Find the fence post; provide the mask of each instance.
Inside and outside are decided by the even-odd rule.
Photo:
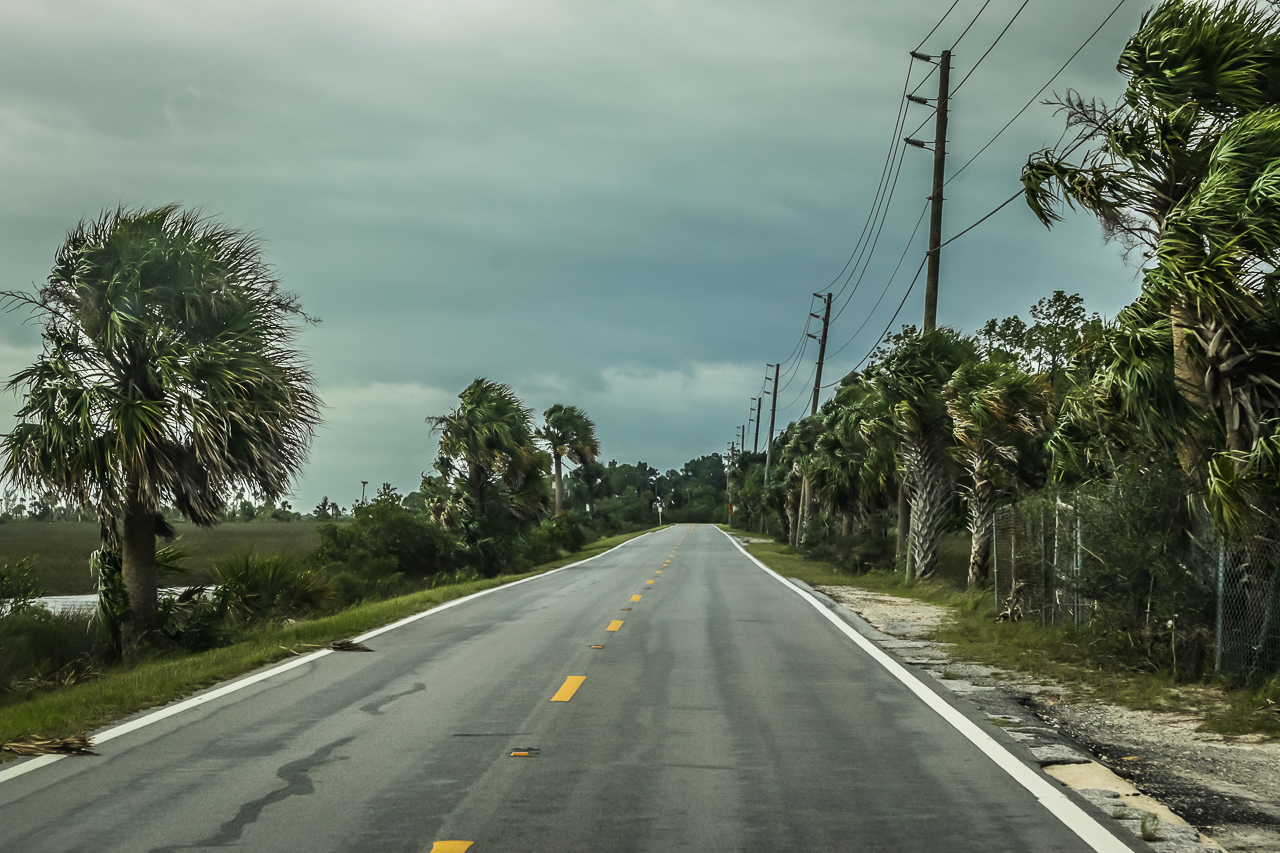
[[[1221,672],[1222,662],[1224,589],[1225,555],[1221,540],[1215,537],[1215,542],[1217,549],[1217,592],[1214,658],[1215,656],[1215,672]]]

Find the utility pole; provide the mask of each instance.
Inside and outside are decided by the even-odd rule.
[[[760,407],[764,402],[764,397],[755,397],[755,441],[751,442],[751,452],[756,453],[760,453]]]
[[[949,95],[949,78],[951,62],[951,52],[945,49],[939,59],[939,91],[936,107],[936,125],[928,258],[923,329],[926,333],[934,330],[936,326],[942,227],[943,199]]]
[[[811,409],[811,415],[816,414],[818,406],[828,333],[832,297],[832,293],[826,293],[825,298],[825,306],[822,318],[816,314],[810,313],[811,317],[822,320],[822,331],[819,339],[819,351]],[[822,295],[814,293],[815,298]],[[811,334],[807,335],[811,338],[816,338]]]
[[[772,390],[767,392],[771,397],[771,413],[766,450],[766,455],[764,479],[764,490],[766,497],[768,492],[772,455],[772,445],[774,433],[780,364],[767,364],[766,368],[771,366],[775,369],[772,381]],[[762,522],[761,533],[764,533],[764,513],[762,513],[761,524]],[[766,382],[768,379],[768,375],[766,370]]]

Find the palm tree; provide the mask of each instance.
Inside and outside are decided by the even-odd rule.
[[[977,346],[973,340],[948,327],[940,327],[922,334],[909,327],[891,340],[893,345],[867,373],[867,378],[892,408],[901,441],[901,456],[905,469],[904,477],[910,485],[910,556],[907,576],[929,577],[936,568],[943,515],[955,492],[956,481],[951,453],[954,438],[950,418],[943,395],[944,387],[958,367],[977,357]]]
[[[1276,475],[1268,454],[1257,451],[1280,410],[1280,355],[1274,350],[1280,306],[1272,272],[1280,261],[1280,200],[1274,176],[1280,167],[1280,95],[1273,82],[1280,73],[1280,13],[1237,0],[1218,4],[1172,0],[1148,14],[1120,57],[1119,69],[1130,79],[1122,107],[1109,110],[1076,97],[1066,102],[1069,124],[1083,128],[1076,145],[1094,144],[1078,165],[1067,164],[1065,155],[1047,150],[1032,156],[1022,176],[1029,205],[1047,226],[1057,220],[1063,203],[1095,213],[1111,235],[1131,246],[1144,246],[1149,257],[1140,298],[1117,319],[1132,340],[1150,331],[1167,353],[1171,383],[1187,405],[1172,405],[1145,417],[1176,427],[1178,456],[1184,470],[1205,485],[1212,509],[1243,472],[1257,499]],[[1144,383],[1144,366],[1118,359],[1109,373],[1120,386]],[[1220,532],[1255,535],[1250,525],[1218,506]],[[1254,520],[1261,523],[1270,510],[1260,505]]]
[[[509,386],[478,377],[459,395],[460,405],[447,415],[428,417],[427,421],[440,436],[438,456],[434,467],[451,486],[451,505],[441,514],[462,530],[463,538],[478,568],[487,574],[497,574],[517,559],[516,542],[520,528],[535,520],[547,510],[550,494],[549,471],[551,464],[549,455],[536,447],[531,415]]]
[[[969,477],[961,487],[967,494],[972,544],[967,584],[972,587],[985,583],[991,548],[994,512],[1009,468],[1019,460],[1018,439],[1042,434],[1050,427],[1054,412],[1054,396],[1052,386],[1046,377],[1028,375],[1011,363],[1003,361],[968,362],[959,366],[943,390],[959,449],[959,457]]]
[[[477,377],[459,396],[460,405],[447,415],[427,417],[427,421],[440,436],[436,468],[449,482],[461,482],[472,509],[479,515],[484,515],[493,502],[509,503],[514,514],[529,517],[536,515],[526,501],[520,500],[530,479],[535,480],[543,458],[533,443],[534,435],[531,413],[508,386]]]
[[[813,478],[814,491],[829,511],[841,515],[843,536],[851,535],[855,524],[866,519],[871,512],[886,508],[896,490],[897,436],[891,412],[886,400],[871,386],[855,376],[846,380],[824,412],[824,426],[814,448],[816,462]]]
[[[60,248],[48,282],[35,294],[5,293],[11,304],[25,304],[44,321],[44,351],[33,365],[15,374],[7,386],[24,394],[18,424],[4,439],[4,473],[25,489],[50,489],[74,504],[95,509],[101,522],[105,548],[118,551],[131,614],[122,627],[126,653],[132,656],[148,644],[157,609],[156,536],[173,536],[158,509],[165,504],[175,506],[193,523],[210,527],[224,516],[226,496],[240,486],[269,501],[282,497],[302,463],[320,417],[311,375],[293,346],[297,319],[307,320],[294,296],[284,292],[263,258],[256,238],[170,205],[153,209],[116,210],[76,225]]]
[[[578,407],[555,404],[544,412],[544,425],[536,434],[544,442],[552,454],[555,489],[555,512],[557,516],[563,514],[562,503],[562,459],[566,459],[579,466],[596,461],[600,448],[593,421]]]

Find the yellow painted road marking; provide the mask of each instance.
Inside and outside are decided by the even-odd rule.
[[[474,842],[470,841],[447,840],[447,841],[435,841],[429,853],[463,853],[473,846]]]
[[[581,685],[587,678],[583,676],[569,676],[550,701],[557,702],[566,702],[570,700]]]
[[[641,595],[637,594],[632,596],[631,596],[630,600],[633,602],[640,601],[642,597]]]
[[[605,630],[609,632],[617,632],[624,623],[624,620],[613,620]]]
[[[656,574],[662,574],[662,570],[658,570],[657,569]]]
[[[650,579],[645,582],[645,583],[651,585],[655,583],[655,579]]]

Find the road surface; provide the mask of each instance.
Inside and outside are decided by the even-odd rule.
[[[1104,830],[1027,764],[1011,756],[931,690],[859,645],[841,619],[759,566],[715,527],[682,525],[647,535],[587,562],[457,603],[365,640],[375,653],[325,653],[247,677],[176,713],[173,708],[100,734],[100,755],[0,766],[0,850],[7,851],[431,851],[984,851],[1120,851],[1132,848]]]

